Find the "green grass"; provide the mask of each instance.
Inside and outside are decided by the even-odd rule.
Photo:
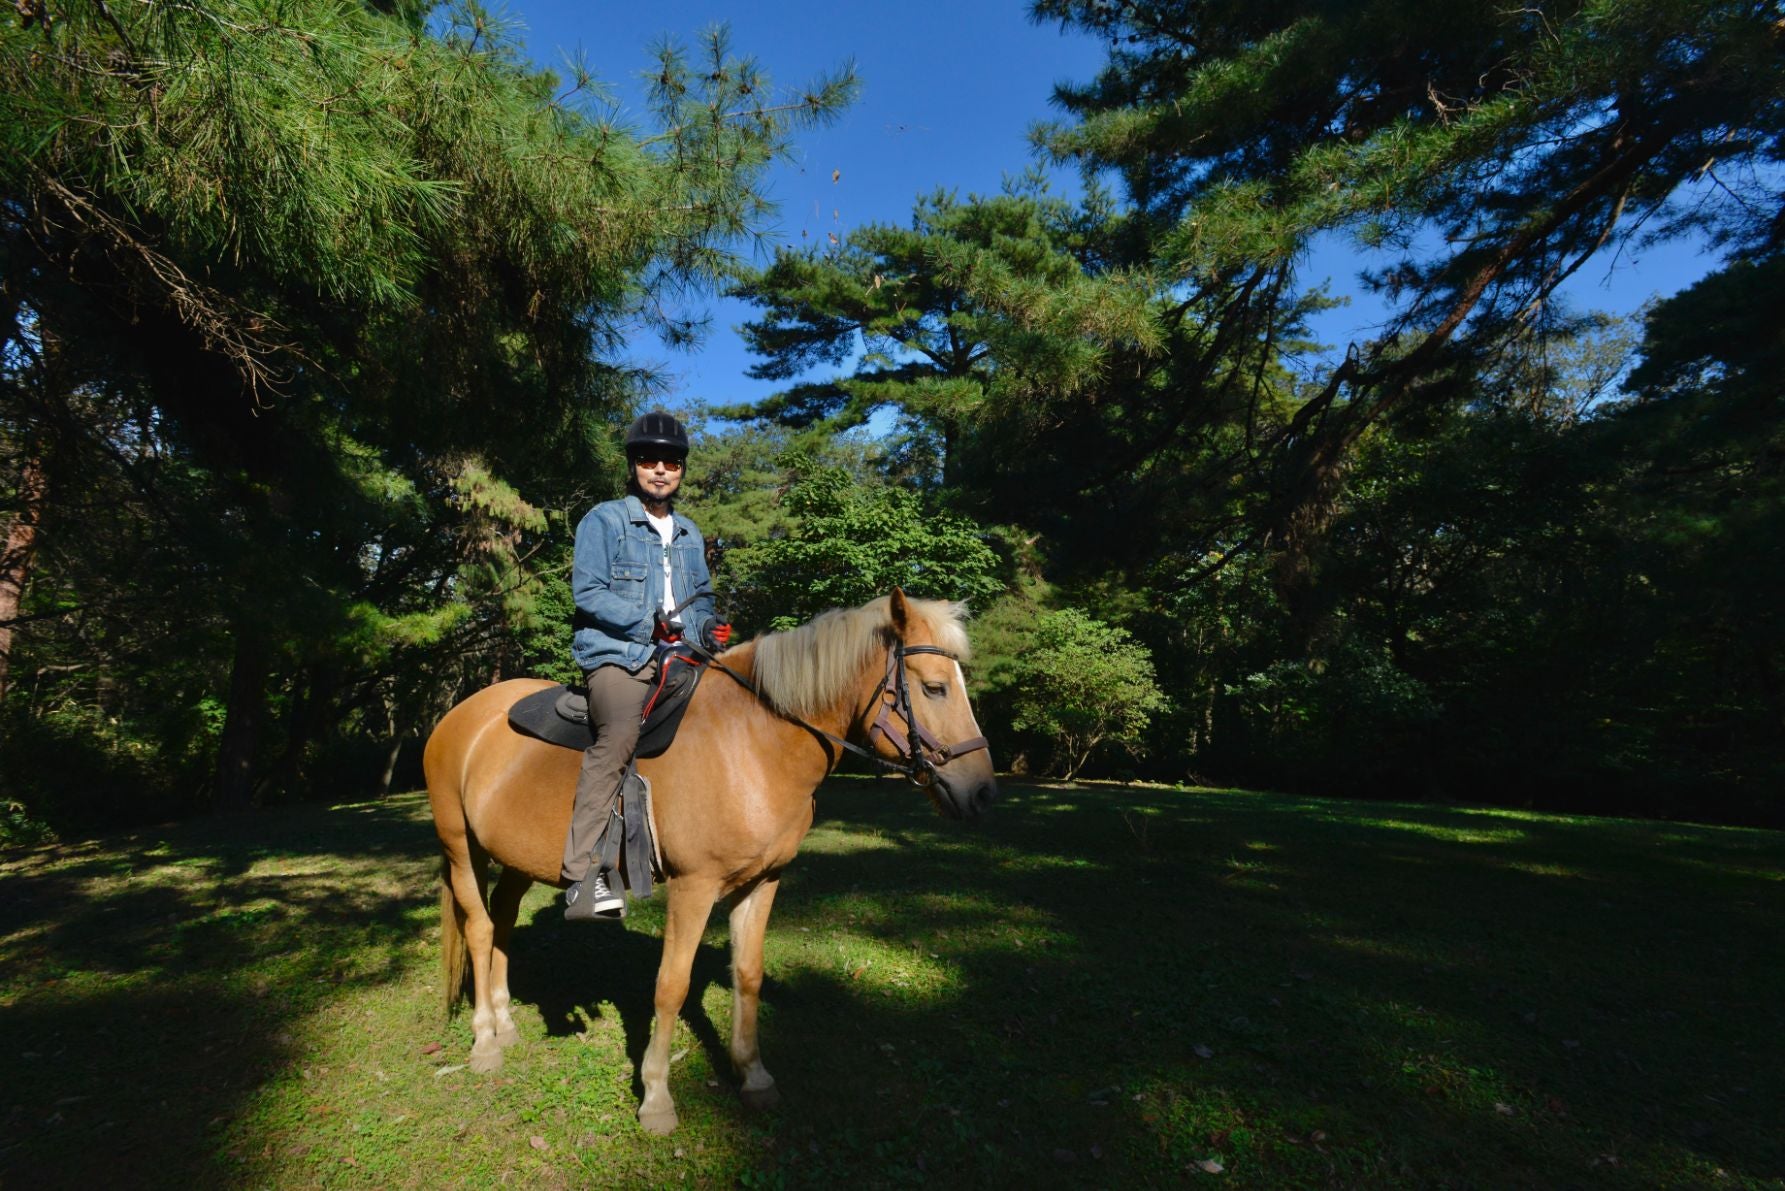
[[[995,817],[974,827],[940,821],[908,786],[839,778],[819,794],[819,824],[787,877],[771,929],[762,1029],[765,1058],[786,1099],[773,1115],[745,1116],[723,1056],[729,1013],[723,916],[715,915],[676,1042],[672,1081],[683,1127],[667,1140],[643,1136],[633,1121],[663,904],[637,908],[623,928],[564,925],[541,888],[522,907],[513,982],[523,1040],[493,1077],[467,1071],[468,1014],[447,1022],[439,1009],[433,837],[422,798],[211,822],[4,854],[0,871],[0,1186],[781,1186],[1030,1185],[1780,1186],[1785,1166],[1785,838],[1778,833],[1399,804],[1361,804],[1232,792],[1008,784]]]

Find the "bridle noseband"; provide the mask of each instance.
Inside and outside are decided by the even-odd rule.
[[[905,658],[912,654],[934,654],[959,662],[957,655],[934,645],[907,645],[900,643],[888,651],[887,670],[871,699],[879,699],[879,709],[867,732],[870,741],[877,732],[900,756],[902,766],[877,757],[871,758],[885,767],[899,770],[916,785],[927,786],[935,781],[938,768],[961,756],[990,746],[985,737],[978,736],[945,746],[918,722],[912,710]],[[895,714],[905,721],[906,731],[903,741],[896,735],[892,718]]]

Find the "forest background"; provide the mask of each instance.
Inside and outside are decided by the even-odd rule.
[[[1098,47],[1095,69],[1062,85],[1000,190],[967,195],[915,177],[902,219],[776,218],[769,172],[858,97],[853,67],[786,86],[716,32],[659,50],[628,104],[576,59],[542,70],[488,10],[407,0],[23,1],[0,30],[0,337],[0,834],[7,840],[284,800],[372,795],[412,781],[419,740],[450,703],[497,677],[568,674],[568,550],[576,518],[620,487],[617,433],[636,410],[667,401],[698,426],[685,506],[708,533],[722,608],[749,634],[902,587],[975,606],[974,697],[1000,762],[1020,770],[1777,824],[1785,820],[1781,591],[1785,27],[1769,4],[1724,1],[1315,5],[1039,0],[1011,40],[1059,28]],[[708,298],[739,302],[756,388],[695,403],[638,351],[643,336],[698,348]],[[1598,313],[1566,297],[1580,273],[1674,243],[1714,252],[1711,273],[1633,315]],[[1314,259],[1337,244],[1363,262],[1369,333],[1323,344],[1332,299]]]

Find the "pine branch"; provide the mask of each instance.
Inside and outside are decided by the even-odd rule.
[[[133,230],[89,198],[70,189],[60,179],[40,172],[36,181],[78,227],[109,245],[109,254],[123,276],[134,274],[149,281],[144,297],[156,297],[176,314],[178,320],[199,333],[206,347],[231,360],[258,408],[263,390],[276,392],[285,378],[269,361],[282,354],[313,365],[314,361],[293,342],[273,340],[259,333],[261,329],[284,330],[278,322],[248,309],[224,293],[194,281],[174,261],[145,242]],[[40,208],[39,217],[44,227],[55,227],[55,222]]]

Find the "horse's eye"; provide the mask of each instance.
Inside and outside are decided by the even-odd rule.
[[[946,696],[947,686],[945,683],[927,681],[923,684],[925,692],[929,697],[936,698],[942,698]]]

